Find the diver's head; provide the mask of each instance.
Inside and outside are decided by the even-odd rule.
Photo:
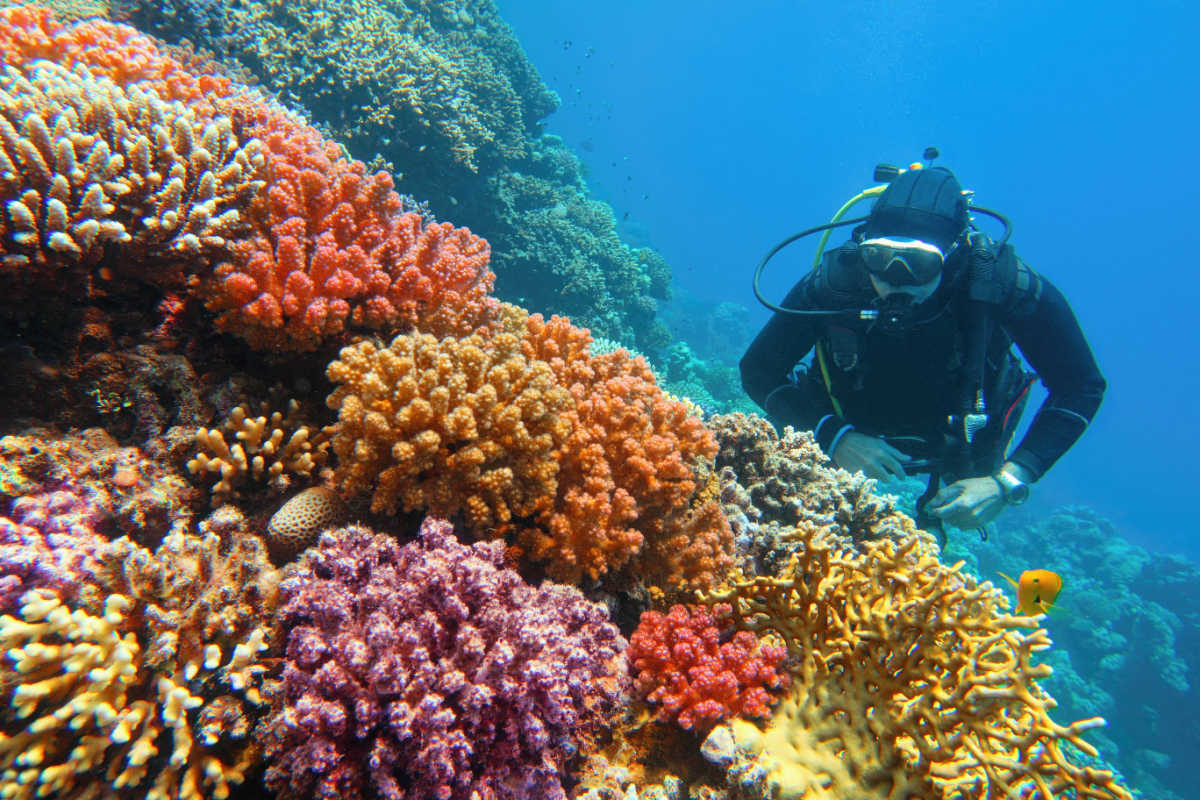
[[[898,293],[910,294],[916,304],[928,298],[940,284],[944,265],[964,238],[969,222],[966,197],[960,184],[950,171],[942,167],[908,170],[895,178],[879,196],[864,227],[858,250],[876,292],[882,299]]]

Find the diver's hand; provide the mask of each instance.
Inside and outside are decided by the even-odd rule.
[[[959,480],[943,488],[930,500],[925,509],[927,513],[942,520],[946,524],[963,529],[981,528],[996,518],[1006,505],[1002,491],[996,480],[990,477],[981,477]]]
[[[867,477],[879,480],[887,480],[893,477],[903,479],[906,475],[903,464],[911,458],[882,439],[853,431],[844,434],[831,455],[832,459],[837,466],[850,472],[862,471]]]

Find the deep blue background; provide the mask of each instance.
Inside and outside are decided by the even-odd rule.
[[[1196,149],[1200,71],[1195,34],[1200,14],[1182,2],[980,2],[851,0],[841,3],[620,0],[589,4],[548,0],[500,0],[499,6],[542,75],[565,101],[548,126],[574,146],[590,167],[593,189],[637,225],[673,265],[676,284],[715,300],[733,299],[754,309],[756,325],[767,318],[750,294],[750,272],[764,251],[787,234],[826,220],[843,201],[868,184],[876,161],[911,162],[931,143],[981,204],[1010,214],[1018,253],[1065,292],[1084,328],[1111,387],[1093,428],[1036,488],[1040,502],[1088,504],[1115,520],[1124,536],[1147,547],[1200,557],[1200,532],[1196,523],[1198,342],[1200,244]],[[763,285],[776,300],[804,269],[811,254],[784,262]]]

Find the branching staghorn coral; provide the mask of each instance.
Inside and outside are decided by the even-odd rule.
[[[202,536],[173,532],[154,554],[123,538],[105,550],[95,576],[103,606],[74,605],[43,588],[25,594],[18,616],[0,616],[0,642],[9,650],[1,684],[11,693],[7,710],[0,717],[0,795],[17,800],[39,797],[186,800],[228,797],[231,787],[241,783],[261,753],[251,730],[266,708],[263,655],[269,646],[270,617],[275,607],[277,580],[258,538],[241,532],[239,520],[213,519]]]
[[[726,766],[732,785],[772,792],[772,797],[817,799],[847,796],[888,798],[1021,797],[1054,800],[1069,790],[1075,798],[1131,798],[1110,773],[1073,764],[1062,748],[1066,742],[1094,756],[1095,750],[1080,734],[1105,723],[1097,718],[1062,726],[1048,716],[1055,703],[1037,684],[1051,669],[1034,663],[1035,654],[1051,646],[1036,618],[1008,616],[1003,593],[939,562],[935,547],[921,534],[864,543],[861,554],[843,547],[832,535],[808,522],[795,528],[800,541],[786,569],[778,576],[736,579],[729,586],[701,596],[706,605],[731,604],[730,619],[738,630],[774,633],[786,642],[794,689],[764,729],[736,720],[718,734],[728,744],[716,759]]]
[[[226,497],[245,485],[265,485],[277,491],[286,489],[297,478],[312,480],[326,461],[330,442],[325,431],[315,431],[298,419],[299,405],[294,399],[289,401],[286,414],[271,410],[264,404],[258,417],[251,417],[244,406],[235,407],[220,429],[199,428],[194,436],[198,452],[187,464],[189,472],[201,479],[217,477],[212,489],[213,496]]]

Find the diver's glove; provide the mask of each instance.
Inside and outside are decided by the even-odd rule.
[[[987,476],[959,480],[941,489],[926,505],[924,511],[946,524],[962,529],[982,528],[995,519],[1006,506],[1006,501],[1000,485],[993,477]]]
[[[880,438],[853,431],[848,431],[842,435],[833,450],[831,458],[837,466],[850,472],[862,471],[867,477],[879,480],[888,480],[894,478],[904,479],[906,475],[903,464],[911,458]]]

